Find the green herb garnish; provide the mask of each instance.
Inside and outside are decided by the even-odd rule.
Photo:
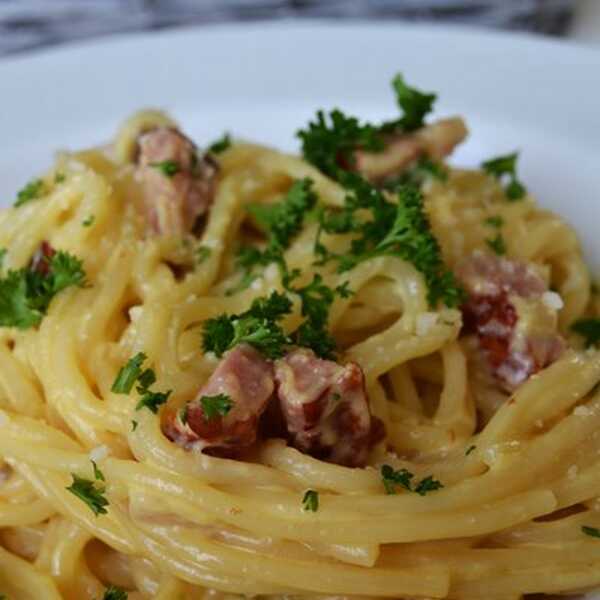
[[[584,318],[578,320],[571,325],[571,329],[576,333],[583,337],[584,337],[586,347],[595,346],[600,339],[600,318]]]
[[[128,594],[123,590],[115,586],[111,586],[106,589],[102,600],[127,600]]]
[[[522,183],[518,180],[517,173],[517,167],[518,153],[514,153],[497,157],[489,160],[482,163],[482,168],[489,174],[501,181],[505,179],[509,181],[505,186],[505,193],[509,201],[516,201],[522,199],[526,193],[526,189]]]
[[[140,352],[126,362],[126,364],[121,368],[111,388],[112,392],[120,394],[129,394],[142,371],[142,365],[147,357],[144,353]]]
[[[85,227],[89,227],[93,224],[95,220],[95,216],[93,215],[91,215],[87,217],[82,221],[82,225]]]
[[[80,259],[64,251],[56,251],[53,256],[47,259],[48,268],[46,273],[28,268],[22,268],[18,270],[9,270],[5,277],[0,278],[0,326],[13,327],[25,329],[38,325],[46,313],[53,298],[64,289],[70,286],[84,287],[85,283],[85,273]]]
[[[17,199],[14,204],[16,208],[33,200],[41,198],[45,193],[45,187],[43,179],[34,179],[27,183],[17,194]]]
[[[403,468],[395,471],[390,465],[383,465],[380,472],[383,484],[387,494],[395,494],[397,486],[401,486],[407,490],[412,491],[422,496],[426,495],[428,492],[438,490],[444,486],[431,476],[427,476],[414,486],[413,483],[414,474]]]
[[[213,154],[219,154],[231,147],[231,137],[229,133],[224,133],[221,138],[220,138],[208,146],[208,151]]]
[[[94,475],[96,480],[101,481],[105,481],[105,479],[104,475],[100,469],[98,467],[95,461],[91,460],[91,461],[93,468]]]
[[[165,177],[171,178],[181,171],[179,163],[173,160],[164,160],[164,161],[152,163],[149,163],[149,166],[155,168],[161,172]]]
[[[107,513],[106,507],[110,504],[104,496],[105,490],[104,486],[99,486],[93,481],[82,478],[72,473],[73,483],[66,489],[85,502],[96,516]]]
[[[506,254],[506,250],[507,250],[505,241],[502,234],[498,233],[497,235],[491,238],[485,240],[488,246],[494,253],[498,255],[502,255]]]
[[[317,491],[308,489],[305,493],[302,500],[302,506],[304,511],[311,512],[317,512],[319,505],[319,495]]]
[[[231,397],[226,394],[218,394],[211,396],[202,396],[200,399],[203,415],[206,421],[209,421],[219,416],[223,417],[227,415],[233,407],[234,403]]]
[[[582,532],[586,535],[590,536],[591,537],[600,538],[600,529],[594,527],[586,526],[585,525],[581,527]]]

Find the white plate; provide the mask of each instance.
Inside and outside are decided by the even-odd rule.
[[[522,152],[521,168],[526,182],[543,204],[564,214],[579,230],[594,268],[600,272],[600,237],[597,233],[600,189],[600,51],[532,37],[447,28],[403,26],[396,24],[340,25],[306,22],[217,27],[123,37],[0,62],[0,203],[10,204],[16,190],[38,170],[49,164],[53,150],[96,144],[109,138],[122,119],[140,106],[158,106],[170,110],[200,142],[214,138],[226,128],[241,136],[296,149],[295,130],[307,122],[317,108],[338,105],[363,116],[377,118],[396,113],[388,81],[399,70],[416,86],[439,92],[438,114],[459,113],[466,116],[473,134],[455,157],[456,164],[477,164],[482,158],[519,148]]]
[[[215,138],[227,129],[241,136],[293,149],[298,146],[292,134],[320,108],[339,106],[364,117],[378,119],[396,114],[389,81],[400,70],[415,86],[439,92],[438,115],[459,113],[467,117],[472,134],[453,160],[460,165],[475,165],[486,157],[520,148],[522,177],[544,205],[564,214],[578,229],[593,267],[600,269],[599,203],[600,199],[600,51],[526,36],[391,24],[340,25],[306,22],[215,27],[169,33],[131,36],[0,62],[0,200],[9,205],[17,189],[40,169],[47,167],[54,149],[75,148],[107,141],[123,118],[141,106],[157,106],[171,111],[199,143]]]

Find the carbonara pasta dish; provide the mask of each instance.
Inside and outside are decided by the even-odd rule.
[[[399,74],[392,83],[398,106],[393,119],[370,124],[339,110],[321,111],[298,131],[301,157],[232,138],[193,141],[166,113],[146,109],[127,119],[109,145],[59,155],[50,171],[29,182],[0,217],[0,595],[5,600],[167,600],[269,598],[519,600],[534,594],[578,593],[600,586],[600,370],[598,302],[575,232],[558,216],[538,206],[517,174],[517,153],[483,159],[477,170],[452,169],[446,159],[468,134],[462,117],[430,118],[436,96],[409,86]]]

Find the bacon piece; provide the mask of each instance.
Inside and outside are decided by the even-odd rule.
[[[544,295],[549,293],[545,282],[531,265],[518,261],[480,253],[476,253],[458,266],[456,273],[470,296],[462,308],[465,332],[475,333],[493,375],[504,389],[511,392],[530,376],[554,362],[564,350],[565,342],[557,332],[557,310],[544,300]]]
[[[45,240],[41,242],[40,246],[33,256],[30,263],[30,270],[37,272],[44,276],[48,275],[50,271],[50,261],[56,252],[56,251],[48,241]]]
[[[141,135],[138,141],[139,151],[137,173],[143,185],[144,202],[148,222],[152,230],[158,234],[178,235],[192,230],[198,218],[207,212],[214,199],[218,169],[217,163],[207,154],[199,158],[194,144],[177,129],[166,127],[158,127]],[[175,172],[165,173],[160,166],[170,164]]]
[[[326,461],[346,466],[357,467],[366,465],[370,447],[383,438],[382,423],[370,414],[362,370],[355,362],[343,366],[334,362],[317,358],[311,350],[297,349],[275,363],[275,376],[280,405],[292,443],[299,450]]]
[[[461,118],[456,117],[441,120],[410,133],[393,134],[386,140],[385,149],[381,152],[371,152],[359,151],[355,152],[355,169],[372,182],[379,182],[388,178],[399,175],[418,159],[425,156],[435,161],[440,160],[451,153],[457,145],[465,139],[468,133],[465,123]]]
[[[234,454],[253,444],[257,437],[259,417],[266,408],[274,390],[273,369],[271,363],[264,359],[260,353],[249,345],[241,344],[227,352],[207,382],[200,390],[195,398],[187,404],[184,413],[167,412],[163,425],[163,431],[167,437],[179,445],[187,449],[193,448],[208,449],[210,453],[225,455]],[[208,420],[204,414],[201,401],[202,396],[213,396],[226,393],[234,404],[225,416],[216,415]]]

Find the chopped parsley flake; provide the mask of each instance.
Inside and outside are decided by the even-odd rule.
[[[141,366],[147,357],[144,353],[140,352],[130,359],[127,362],[120,370],[111,388],[112,392],[120,394],[129,394],[142,371]]]
[[[596,346],[600,338],[600,318],[584,318],[576,321],[571,327],[572,330],[584,338],[586,347]]]
[[[17,194],[17,199],[13,206],[18,207],[33,200],[38,199],[44,195],[45,191],[45,186],[42,179],[34,179],[27,183]]]
[[[304,511],[311,512],[317,512],[319,507],[319,495],[317,491],[309,489],[305,493],[302,500],[302,506]]]
[[[85,227],[89,227],[93,224],[95,220],[95,216],[93,215],[91,215],[87,217],[82,221],[82,225]]]
[[[502,255],[506,254],[506,250],[507,250],[505,241],[502,234],[498,233],[497,235],[491,238],[485,240],[488,246],[494,253],[498,255]]]
[[[128,596],[127,592],[115,586],[111,586],[107,588],[104,594],[103,600],[127,600]]]
[[[476,446],[475,445],[471,445],[465,452],[465,456],[467,456],[473,452],[476,448]]]
[[[206,261],[210,257],[212,250],[207,246],[201,245],[196,248],[194,252],[195,261],[197,265],[199,265]]]
[[[498,215],[494,215],[496,216],[491,216],[489,217],[484,221],[486,225],[493,226],[491,227],[499,228],[503,226],[504,222],[503,218]]]
[[[218,394],[211,396],[202,396],[200,399],[203,415],[206,421],[209,421],[219,416],[223,417],[227,415],[233,407],[234,403],[230,396],[226,394]],[[187,421],[187,417],[185,414],[185,418]]]
[[[522,199],[526,193],[526,189],[522,183],[518,180],[517,173],[517,165],[518,153],[514,153],[497,157],[489,160],[482,163],[482,168],[489,174],[500,180],[507,179],[508,183],[505,186],[505,193],[509,201],[516,201]]]
[[[9,270],[5,277],[0,278],[0,326],[9,327],[13,326],[22,329],[26,329],[38,325],[46,313],[53,298],[64,289],[71,286],[83,287],[85,283],[85,273],[80,259],[64,251],[56,251],[53,256],[47,259],[48,268],[45,273],[29,268],[22,268],[18,270]]]
[[[230,148],[232,143],[231,141],[231,137],[229,133],[224,133],[221,138],[220,138],[208,146],[208,151],[213,154],[219,154]]]
[[[54,181],[57,184],[63,183],[66,179],[66,175],[62,173],[58,172],[55,174]]]
[[[98,485],[93,481],[82,478],[72,473],[73,483],[66,489],[87,504],[96,516],[107,513],[106,507],[110,504],[104,496],[105,488]]]
[[[165,177],[171,178],[178,173],[181,169],[179,163],[173,160],[166,160],[160,162],[150,163],[149,167],[150,166],[159,170]]]
[[[391,495],[396,493],[397,486],[401,486],[407,490],[412,491],[422,496],[426,495],[428,492],[438,490],[444,486],[430,475],[426,477],[414,486],[413,483],[414,474],[403,468],[395,471],[390,465],[383,465],[381,468],[381,477],[386,493]]]
[[[91,460],[91,461],[93,468],[95,479],[99,481],[105,481],[105,479],[104,475],[100,469],[98,467],[95,461]]]
[[[129,394],[136,383],[136,390],[141,397],[136,406],[136,411],[145,407],[156,414],[160,405],[166,403],[172,391],[162,392],[156,392],[149,389],[156,381],[156,376],[154,371],[149,368],[142,370],[142,366],[147,357],[144,353],[140,352],[130,359],[120,370],[111,388],[111,392],[122,394]],[[132,421],[136,425],[132,427],[133,432],[137,426],[136,422]]]
[[[131,423],[131,430],[132,432],[136,431],[136,430],[138,426],[138,421],[134,420],[132,420]]]
[[[581,531],[586,535],[590,536],[591,537],[600,538],[600,529],[594,527],[586,526],[585,525],[581,527]]]

